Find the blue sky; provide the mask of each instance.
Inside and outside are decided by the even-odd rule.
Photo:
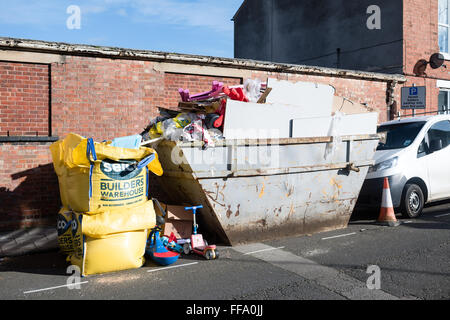
[[[233,57],[233,23],[231,19],[244,0],[97,0],[0,0],[0,36],[19,38],[105,46],[114,46],[128,48],[227,57]],[[72,5],[79,6],[81,15],[80,29],[68,29],[66,22],[71,16],[66,9]]]

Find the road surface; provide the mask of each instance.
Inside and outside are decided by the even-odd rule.
[[[284,238],[276,240],[233,247],[220,247],[220,260],[207,261],[195,255],[185,256],[169,267],[159,267],[148,261],[143,268],[80,278],[77,288],[70,288],[76,279],[66,272],[68,266],[63,256],[56,251],[19,257],[0,259],[0,299],[124,299],[157,300],[179,299],[208,300],[287,300],[408,299],[450,299],[450,203],[442,203],[436,206],[426,208],[423,217],[413,220],[401,219],[402,223],[399,227],[388,227],[376,225],[372,217],[350,221],[348,228],[308,236]]]

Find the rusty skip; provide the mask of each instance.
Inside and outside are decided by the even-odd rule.
[[[291,235],[298,235],[346,227],[368,169],[373,163],[373,154],[379,139],[378,135],[346,137],[340,141],[335,153],[331,159],[325,159],[324,155],[327,143],[331,141],[331,137],[317,138],[289,138],[276,141],[248,141],[225,140],[205,150],[201,148],[200,144],[188,143],[161,142],[156,148],[164,168],[164,175],[159,178],[164,190],[176,200],[205,206],[199,215],[205,233],[219,241],[232,245],[243,242],[257,241]],[[173,160],[181,161],[175,164]]]

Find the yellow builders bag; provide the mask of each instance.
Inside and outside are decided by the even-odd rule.
[[[63,140],[57,141],[50,146],[50,150],[52,155],[53,162],[55,171],[58,177],[60,197],[63,207],[68,207],[69,203],[68,187],[67,178],[69,168],[64,164],[69,161],[68,157],[72,155],[72,151],[83,139],[82,137],[74,134],[70,134]],[[80,173],[87,172],[87,168],[75,167],[70,168],[73,174],[77,169]]]
[[[75,134],[69,134],[64,140],[56,142],[50,146],[55,170],[58,176],[62,203],[74,211],[79,212],[100,212],[110,208],[124,208],[141,204],[148,200],[148,183],[150,171],[158,175],[162,175],[163,171],[156,152],[150,148],[142,147],[138,149],[132,149],[109,146],[110,142],[98,143],[94,142],[91,138],[87,139]]]
[[[73,213],[72,224],[72,233],[74,249],[74,253],[68,257],[71,263],[78,266],[83,276],[141,267],[144,263],[145,248],[148,235],[147,229],[153,228],[156,223],[156,217],[152,201],[148,201],[142,205],[126,209],[112,209],[98,214],[86,213]]]
[[[140,268],[145,262],[144,256],[147,237],[147,230],[139,230],[103,236],[103,238],[93,238],[85,235],[83,243],[85,247],[82,255],[71,255],[70,260],[71,264],[79,267],[82,276],[118,271],[136,268]]]
[[[72,223],[72,211],[65,207],[62,207],[59,212],[57,216],[57,227],[58,243],[60,250],[64,253],[69,254],[73,252],[72,233],[71,225]]]

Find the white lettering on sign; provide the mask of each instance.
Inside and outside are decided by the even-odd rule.
[[[421,86],[419,87],[403,87],[401,91],[401,108],[404,109],[425,109],[426,105],[426,88],[425,86]]]

